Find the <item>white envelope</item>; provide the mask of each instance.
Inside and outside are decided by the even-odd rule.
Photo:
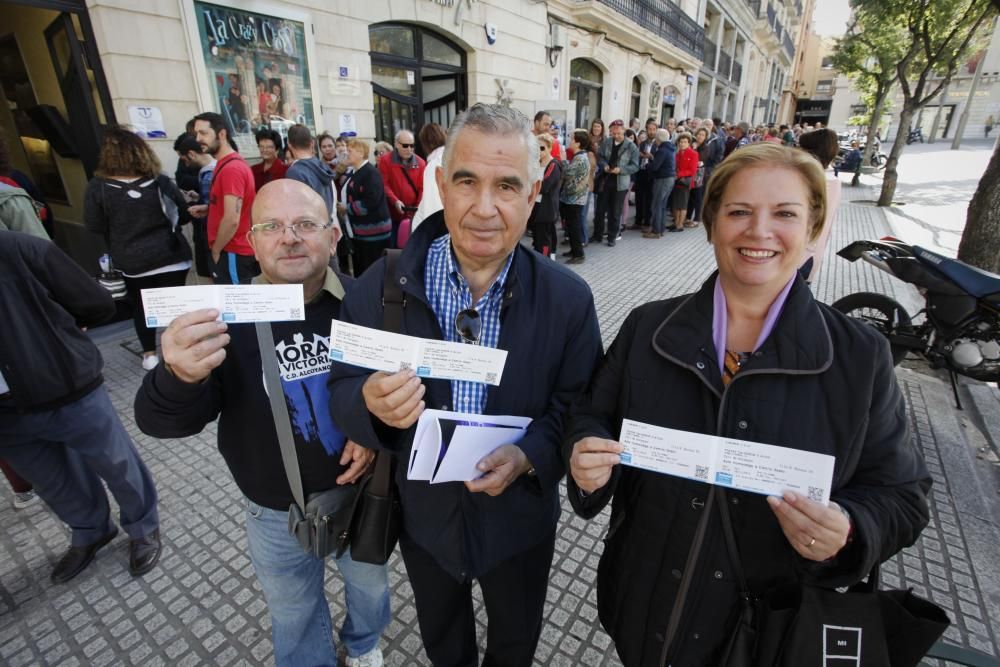
[[[471,481],[483,475],[476,467],[480,460],[502,445],[515,443],[522,438],[531,419],[526,417],[471,414],[437,410],[425,410],[419,418],[412,445],[407,478],[413,480],[421,480],[437,483],[453,481]]]

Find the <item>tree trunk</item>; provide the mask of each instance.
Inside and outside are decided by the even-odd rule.
[[[958,252],[958,259],[990,272],[1000,274],[1000,142],[997,142],[990,162],[980,181],[976,191],[969,205],[966,222]]]
[[[914,110],[905,105],[900,113],[899,124],[894,142],[886,164],[881,192],[877,205],[881,207],[892,205],[898,178],[897,167],[899,158],[905,146],[908,133],[914,114]]]
[[[877,98],[874,110],[868,126],[865,149],[863,154],[862,165],[866,166],[871,164],[871,156],[875,149],[875,137],[877,133],[887,95],[887,92],[882,92]]]

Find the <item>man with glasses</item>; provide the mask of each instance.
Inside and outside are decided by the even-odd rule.
[[[382,177],[392,220],[391,247],[396,247],[398,230],[402,219],[412,218],[421,200],[423,187],[423,174],[426,164],[422,158],[415,154],[415,142],[413,132],[404,129],[397,132],[395,137],[394,150],[384,154],[379,159],[377,167]]]
[[[358,480],[374,458],[372,451],[347,440],[328,410],[327,374],[330,321],[340,317],[345,285],[327,265],[341,233],[335,222],[331,222],[324,200],[306,184],[286,178],[263,186],[252,208],[252,226],[248,238],[262,269],[255,283],[303,285],[306,320],[272,323],[275,350],[259,350],[254,325],[220,323],[217,310],[197,310],[175,319],[162,335],[163,363],[146,376],[135,400],[135,421],[145,433],[167,439],[195,435],[218,417],[218,446],[245,498],[248,551],[271,614],[276,665],[337,665],[328,606],[324,591],[325,562],[305,552],[288,530],[288,508],[295,502],[284,469],[276,430],[262,378],[261,353],[277,355],[282,388],[289,413],[305,496]],[[348,552],[335,561],[345,583],[347,615],[338,637],[346,647],[348,666],[378,667],[383,664],[378,640],[390,617],[386,567],[355,562]]]
[[[434,665],[478,666],[472,581],[480,583],[488,618],[485,665],[530,666],[539,635],[559,512],[558,485],[565,471],[560,451],[564,414],[570,402],[585,387],[602,350],[592,295],[586,283],[572,272],[519,244],[541,184],[542,175],[530,119],[505,106],[477,104],[457,117],[450,130],[441,166],[436,175],[444,210],[427,218],[416,230],[399,257],[394,280],[404,291],[403,333],[417,337],[478,344],[509,352],[499,386],[416,377],[411,370],[388,374],[337,363],[331,365],[331,411],[349,438],[367,447],[383,447],[399,455],[397,475],[404,517],[400,546],[414,594],[421,633],[427,655]],[[473,481],[434,484],[406,480],[406,466],[417,420],[425,407],[466,413],[528,416],[534,420],[518,444],[501,446],[478,463],[482,476]],[[360,277],[342,310],[343,320],[378,329],[383,326],[384,259]]]

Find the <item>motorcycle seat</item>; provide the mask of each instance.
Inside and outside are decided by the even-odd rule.
[[[971,295],[980,299],[1000,292],[1000,276],[990,273],[954,259],[933,252],[918,246],[914,246],[914,253],[920,262],[935,269]]]

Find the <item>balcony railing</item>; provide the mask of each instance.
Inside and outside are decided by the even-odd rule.
[[[742,65],[738,62],[734,61],[733,66],[732,81],[736,84],[740,84],[742,79]]]
[[[703,27],[684,13],[680,8],[672,3],[661,0],[597,0],[638,24],[645,27],[676,46],[700,59],[704,58],[705,39]]]
[[[731,76],[732,59],[730,55],[723,50],[719,55],[719,65],[718,72],[726,78],[730,78]]]
[[[707,70],[715,71],[716,63],[717,45],[710,39],[706,38],[704,42],[704,64]]]
[[[794,44],[791,38],[786,31],[782,41],[784,49],[790,60],[794,58],[794,53],[795,49]]]

